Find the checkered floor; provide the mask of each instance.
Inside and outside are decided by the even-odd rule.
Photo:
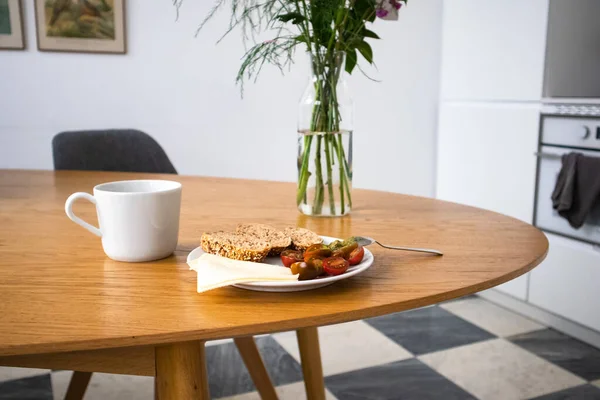
[[[587,400],[600,399],[600,350],[578,341],[477,297],[470,297],[437,306],[361,321],[321,328],[320,335],[324,371],[328,398],[341,400],[376,399],[444,399],[481,399],[485,400],[536,399],[545,400],[566,399]],[[210,388],[213,398],[244,400],[260,399],[232,341],[211,342],[207,350]],[[305,397],[298,351],[294,332],[258,337],[257,343],[281,398],[297,400]],[[0,367],[0,399],[63,399],[71,372],[7,368]],[[153,399],[153,378],[100,374],[94,374],[86,396],[86,400],[128,399]]]

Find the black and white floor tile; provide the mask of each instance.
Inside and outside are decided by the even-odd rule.
[[[320,339],[328,400],[396,399],[421,400],[435,399],[450,400],[476,399],[487,400],[535,399],[540,400],[600,400],[600,350],[477,297],[471,297],[435,306],[377,318],[320,328]],[[213,398],[232,400],[259,400],[258,396],[232,340],[209,342],[207,353],[210,389]],[[296,337],[292,331],[255,338],[281,399],[301,399],[305,396]],[[0,399],[50,400],[63,398],[72,372],[0,367]],[[154,378],[95,373],[92,378],[85,399],[90,400],[126,399],[131,400],[153,399]]]

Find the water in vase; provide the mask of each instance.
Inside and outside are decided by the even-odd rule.
[[[337,216],[348,214],[352,207],[352,131],[341,131],[332,133],[301,131],[298,134],[298,177],[297,202],[299,210],[306,215]]]

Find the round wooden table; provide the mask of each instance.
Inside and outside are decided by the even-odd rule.
[[[156,375],[159,398],[204,398],[208,396],[203,341],[297,329],[308,398],[323,398],[324,394],[316,327],[413,309],[484,290],[510,280],[532,269],[544,259],[549,245],[544,235],[536,228],[512,218],[484,210],[426,198],[355,189],[352,215],[341,218],[314,218],[300,215],[294,206],[295,185],[290,183],[142,174],[0,170],[0,365],[37,367],[150,375]],[[196,293],[196,275],[186,264],[187,253],[198,245],[203,230],[233,229],[238,222],[262,222],[281,227],[292,225],[305,227],[323,235],[342,237],[368,235],[388,244],[441,249],[446,254],[442,257],[388,250],[371,246],[375,259],[373,267],[361,275],[318,290],[290,293],[263,293],[228,287],[201,294]],[[95,184],[109,181],[144,178],[177,180],[184,185],[178,250],[170,258],[148,263],[122,263],[109,260],[104,254],[99,239],[67,219],[63,206],[68,195],[79,190],[90,192]],[[82,202],[76,205],[76,213],[89,221],[96,221],[93,205]]]

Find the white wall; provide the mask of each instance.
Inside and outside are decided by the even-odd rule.
[[[147,132],[160,141],[181,174],[207,175],[295,181],[296,113],[299,98],[307,81],[307,68],[303,62],[284,78],[275,70],[267,70],[256,84],[248,84],[242,100],[234,80],[243,50],[239,35],[233,35],[216,47],[215,42],[226,27],[227,12],[223,13],[196,39],[193,32],[213,1],[185,0],[178,23],[170,0],[155,1],[129,0],[127,10],[128,55],[106,55],[43,53],[36,50],[33,1],[25,1],[25,25],[28,50],[24,52],[0,52],[0,168],[52,169],[50,142],[53,135],[62,130],[133,127]],[[403,9],[398,23],[380,21],[374,29],[385,39],[373,45],[379,70],[370,73],[384,82],[374,83],[359,75],[351,78],[356,102],[355,165],[355,186],[423,195],[433,195],[434,153],[438,91],[442,0],[418,0]]]

